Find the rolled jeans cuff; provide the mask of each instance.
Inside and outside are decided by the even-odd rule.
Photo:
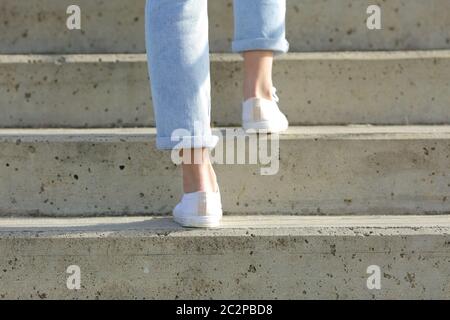
[[[157,148],[161,150],[183,149],[200,148],[207,148],[212,149],[218,144],[219,137],[214,135],[206,135],[202,136],[186,136],[164,137],[157,137],[156,142]]]
[[[275,55],[282,54],[288,52],[289,48],[289,42],[285,39],[275,39],[259,38],[255,38],[257,39],[252,39],[236,40],[232,42],[232,52],[239,53],[247,51],[258,50],[264,50],[273,51]]]

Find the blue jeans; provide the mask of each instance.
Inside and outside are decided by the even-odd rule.
[[[208,34],[207,0],[146,0],[146,45],[154,111],[157,130],[157,149],[214,147],[219,139],[212,134],[210,124],[211,99],[210,94],[210,68]],[[286,5],[285,0],[234,0],[235,35],[231,50],[238,53],[254,50],[271,50],[276,54],[288,52],[289,45],[285,37],[285,23]]]

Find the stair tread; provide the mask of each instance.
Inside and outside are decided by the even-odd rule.
[[[376,125],[358,125],[324,126],[292,126],[285,132],[279,134],[280,139],[315,139],[319,138],[328,139],[418,139],[450,139],[450,125],[388,125],[384,126]],[[58,142],[70,141],[125,142],[146,141],[147,139],[154,138],[156,134],[156,129],[148,127],[146,128],[33,128],[0,128],[0,141],[15,141],[19,139],[23,142],[53,141]],[[238,127],[217,127],[212,129],[216,134],[220,131],[223,135],[227,130],[232,130],[237,135],[242,135],[245,133]]]
[[[346,60],[364,60],[413,59],[436,58],[450,58],[450,50],[445,49],[439,50],[411,50],[389,51],[342,51],[320,52],[291,52],[278,56],[276,60]],[[147,57],[145,53],[94,53],[90,54],[0,54],[0,64],[17,63],[53,63],[57,64],[72,63],[83,63],[140,62],[147,62]],[[210,53],[210,61],[232,62],[242,60],[242,55],[233,53]]]
[[[144,299],[226,299],[232,297],[239,299],[372,299],[376,298],[391,299],[437,299],[450,298],[448,289],[450,224],[447,216],[381,216],[324,217],[267,217],[253,216],[225,217],[223,229],[183,229],[166,217],[141,217],[66,219],[0,219],[0,262],[2,286],[0,294],[4,299]],[[377,266],[382,276],[382,290],[367,290],[368,277]],[[77,269],[81,278],[81,290],[69,290],[66,284]]]
[[[434,234],[450,233],[450,215],[405,215],[385,216],[377,215],[369,216],[365,215],[337,216],[279,216],[275,215],[265,216],[244,215],[242,216],[225,216],[221,228],[215,229],[188,229],[182,228],[169,217],[151,217],[147,216],[125,217],[60,218],[0,218],[0,237],[29,236],[35,234],[40,237],[81,236],[93,237],[107,234],[124,237],[160,235],[161,231],[168,232],[175,232],[165,235],[178,236],[215,236],[220,235],[229,236],[262,235],[325,235],[359,235]]]

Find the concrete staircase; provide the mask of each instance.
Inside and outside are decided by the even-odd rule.
[[[277,59],[273,76],[281,99],[281,105],[293,126],[280,137],[279,171],[276,175],[261,176],[263,164],[217,165],[226,216],[222,230],[183,230],[166,217],[181,195],[180,173],[167,154],[154,148],[155,128],[144,53],[143,0],[80,0],[83,31],[70,31],[65,27],[66,9],[72,2],[64,0],[41,0],[28,4],[22,1],[3,0],[0,6],[0,215],[0,298],[305,298],[450,298],[450,3],[445,0],[334,1],[288,0],[287,23],[292,52]],[[241,58],[228,52],[232,31],[231,1],[209,0],[210,20],[214,127],[219,133],[240,126]],[[383,30],[371,31],[365,27],[366,7],[377,3],[382,7]],[[66,268],[73,264],[81,269],[81,290],[68,290]],[[368,289],[368,267],[375,265],[381,270],[381,289]]]

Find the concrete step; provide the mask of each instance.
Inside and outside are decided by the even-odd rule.
[[[319,1],[313,0],[287,0],[287,36],[291,44],[291,51],[387,50],[441,49],[450,48],[450,4],[448,0],[394,0],[384,1],[362,0],[357,1],[347,0]],[[69,31],[66,26],[67,15],[65,10],[74,3],[69,0],[43,0],[30,3],[26,1],[3,0],[0,6],[0,22],[2,29],[0,36],[0,53],[141,53],[145,51],[144,40],[144,0],[123,1],[119,0],[80,0],[75,3],[81,7],[82,30]],[[209,2],[210,20],[210,47],[213,52],[229,52],[231,40],[233,36],[232,1],[213,0]],[[368,6],[376,4],[381,7],[382,30],[368,30],[366,23]]]
[[[450,299],[450,218],[446,216],[361,216],[349,217],[237,216],[225,217],[223,229],[199,230],[188,230],[180,228],[169,219],[160,217],[65,219],[0,219],[0,298],[5,299],[262,299]],[[68,279],[79,275],[80,290],[70,290],[67,286]],[[376,276],[380,274],[380,288],[367,287],[368,278]]]
[[[443,51],[319,53],[287,54],[276,61],[274,72],[274,81],[281,99],[281,106],[292,124],[310,125],[362,123],[381,124],[450,124],[450,50]],[[0,127],[145,127],[154,125],[145,55],[103,55],[0,55]],[[212,63],[213,123],[218,126],[240,125],[242,90],[242,60],[237,54],[212,54]]]
[[[450,213],[450,126],[324,126],[320,127],[293,127],[285,134],[268,136],[261,135],[258,142],[261,151],[252,165],[248,154],[243,164],[216,165],[218,177],[222,192],[225,212],[232,214],[299,214],[328,215],[351,214],[413,214]],[[182,194],[180,171],[172,161],[169,152],[156,151],[155,146],[155,129],[0,129],[0,216],[77,216],[163,214],[170,213]],[[243,134],[239,130],[223,129],[214,133],[225,137],[217,147],[216,163],[228,163],[223,155],[219,158],[220,150],[225,151],[225,155],[247,153],[255,141],[255,134],[238,153],[236,138],[242,142]],[[265,152],[264,147],[268,143],[274,151],[279,143],[279,155]]]

